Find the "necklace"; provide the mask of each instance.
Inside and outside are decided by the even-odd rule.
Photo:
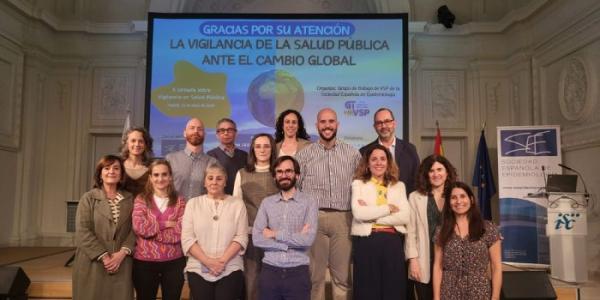
[[[458,237],[461,239],[463,239],[467,237],[468,235],[468,233],[466,234],[465,235],[463,238],[462,233],[458,224],[457,222],[455,225],[456,229],[458,232]]]
[[[219,209],[220,205],[220,200],[216,199],[214,199],[213,217],[211,218],[215,221],[218,221],[219,219],[220,212]]]

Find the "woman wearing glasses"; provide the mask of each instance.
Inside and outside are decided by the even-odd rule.
[[[270,134],[262,133],[254,136],[251,143],[246,166],[237,173],[234,186],[233,196],[242,198],[247,208],[249,232],[252,232],[251,227],[252,227],[262,200],[267,196],[277,193],[278,189],[272,176],[269,170],[276,157],[274,141]],[[257,299],[258,276],[262,265],[263,251],[252,244],[252,237],[250,236],[249,241],[244,260],[246,283],[246,294],[248,300],[252,300]]]

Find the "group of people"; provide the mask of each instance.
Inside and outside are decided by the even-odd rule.
[[[288,109],[279,115],[274,136],[264,133],[254,135],[248,153],[235,147],[236,121],[223,117],[215,126],[220,146],[205,153],[203,147],[205,132],[202,120],[191,118],[183,131],[186,149],[167,154],[165,159],[152,159],[152,138],[144,128],[132,128],[124,135],[119,156],[105,155],[96,165],[92,189],[83,195],[79,203],[76,220],[76,252],[73,274],[73,299],[133,299],[134,289],[137,299],[155,299],[160,287],[163,299],[179,299],[186,277],[192,299],[325,299],[325,272],[330,271],[333,299],[415,299],[460,299],[498,299],[501,285],[500,234],[491,222],[482,220],[470,187],[457,180],[456,170],[444,156],[430,155],[421,162],[413,145],[395,136],[396,121],[391,110],[383,107],[375,112],[373,126],[379,138],[358,150],[336,138],[339,123],[334,109],[324,108],[318,112],[316,124],[318,140],[311,143],[301,113]]]

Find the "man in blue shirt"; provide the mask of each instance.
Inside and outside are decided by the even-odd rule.
[[[259,278],[259,299],[263,300],[276,299],[310,299],[311,284],[308,252],[316,236],[318,213],[318,204],[306,194],[296,189],[295,185],[300,173],[300,167],[297,161],[290,156],[281,156],[271,165],[271,173],[274,177],[280,192],[265,198],[262,202],[257,214],[253,227],[253,243],[264,250],[263,266]]]

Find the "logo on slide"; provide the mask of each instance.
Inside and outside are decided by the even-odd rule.
[[[536,130],[530,129],[528,130],[509,130],[501,131],[501,150],[502,156],[557,156],[557,133],[556,129],[542,129]]]
[[[349,116],[366,116],[370,111],[367,105],[364,101],[360,101],[350,100],[351,101],[346,101],[344,107],[345,105],[344,115]]]

